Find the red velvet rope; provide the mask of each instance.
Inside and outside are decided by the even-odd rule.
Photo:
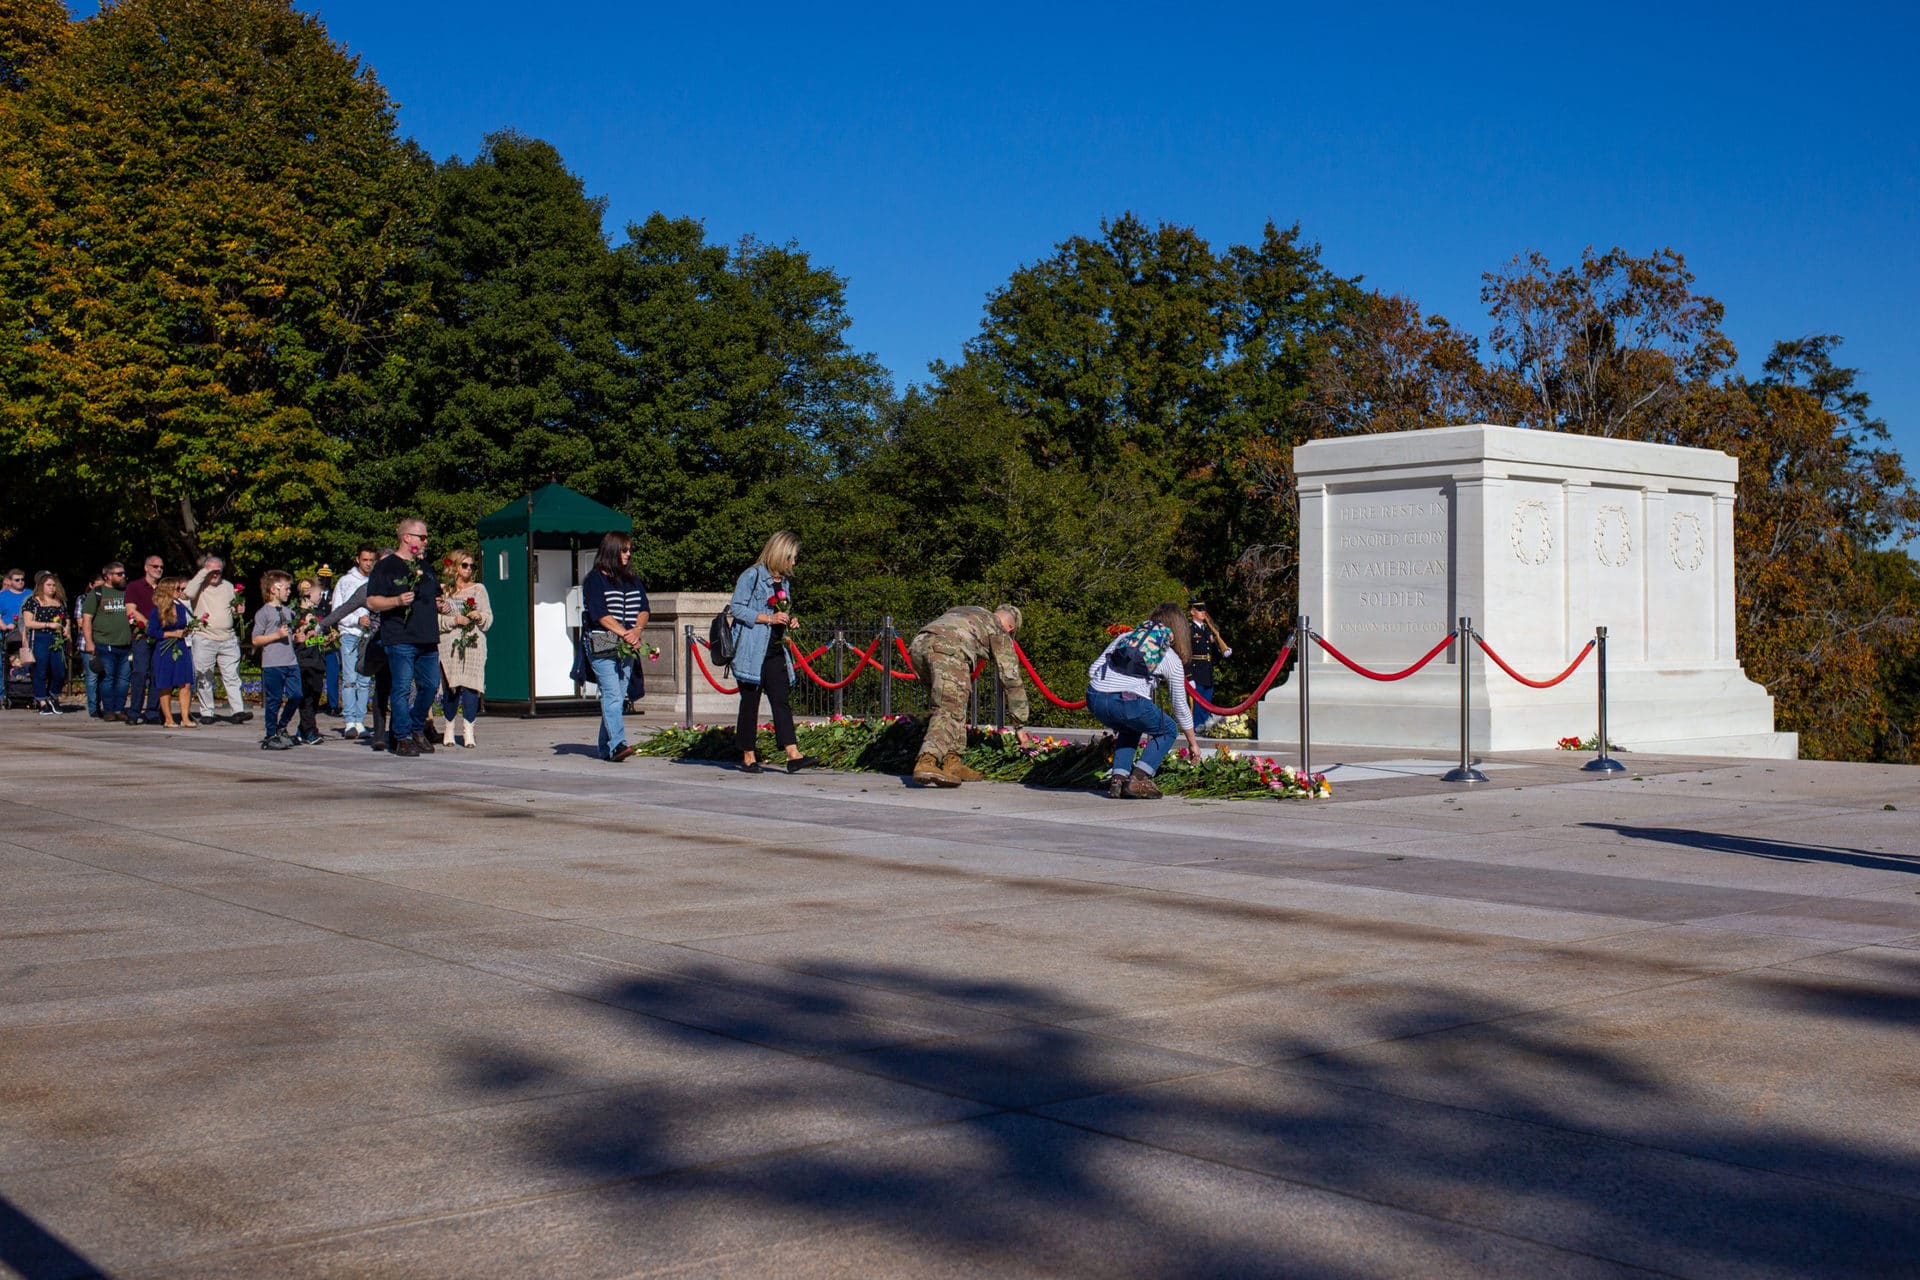
[[[1087,700],[1071,701],[1061,699],[1050,690],[1042,680],[1019,644],[1013,641],[1014,650],[1028,676],[1032,680],[1043,697],[1056,706],[1070,710],[1084,709],[1087,705]]]
[[[852,672],[837,681],[828,681],[813,670],[810,664],[812,659],[817,658],[832,646],[823,646],[810,655],[802,655],[796,646],[788,640],[788,647],[807,676],[823,689],[836,690],[848,686],[859,676],[866,665],[881,665],[873,661],[873,655],[880,643],[877,636],[866,651],[853,649],[856,659]]]
[[[1190,680],[1186,684],[1187,692],[1190,699],[1211,714],[1225,716],[1239,715],[1253,708],[1277,679],[1292,652],[1294,641],[1290,638],[1266,676],[1255,691],[1244,701],[1231,707],[1217,706],[1200,696]]]
[[[1476,631],[1472,636],[1480,649],[1497,665],[1510,676],[1522,684],[1534,688],[1550,688],[1568,679],[1596,646],[1596,640],[1589,640],[1570,665],[1557,676],[1547,680],[1534,680],[1522,675],[1506,663],[1495,651],[1490,648]]]
[[[701,647],[706,647],[705,643],[696,639],[691,647],[694,658],[701,672],[707,681],[715,690],[724,694],[738,694],[740,689],[736,686],[730,688],[719,684],[709,669],[700,651]]]
[[[1316,633],[1311,638],[1338,661],[1361,676],[1383,682],[1400,680],[1408,677],[1420,670],[1446,649],[1457,637],[1457,632],[1451,632],[1426,654],[1410,666],[1398,672],[1382,673],[1372,671],[1357,664]]]

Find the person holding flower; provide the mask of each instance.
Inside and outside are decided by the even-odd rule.
[[[618,764],[631,756],[634,750],[625,738],[624,715],[628,688],[636,656],[644,644],[643,630],[650,612],[645,586],[631,568],[632,542],[626,533],[611,532],[603,536],[594,566],[582,582],[582,638],[593,677],[599,688],[601,719],[597,745],[601,758]]]
[[[428,731],[431,705],[440,685],[437,619],[442,605],[438,580],[425,557],[428,533],[425,521],[410,517],[397,526],[397,550],[377,563],[368,583],[367,608],[381,617],[378,634],[392,677],[389,725],[392,757],[411,758],[436,750]]]
[[[1177,604],[1166,603],[1156,607],[1147,620],[1113,639],[1089,668],[1088,711],[1117,734],[1107,793],[1112,798],[1157,799],[1162,797],[1153,776],[1180,732],[1196,760],[1200,754],[1186,689],[1186,665],[1192,659],[1191,632],[1186,615]],[[1153,701],[1155,681],[1165,684],[1175,714],[1171,720]]]
[[[442,564],[448,610],[439,614],[439,655],[443,682],[442,707],[446,717],[442,745],[453,747],[457,730],[463,748],[475,748],[475,728],[485,687],[486,633],[494,620],[486,587],[475,580],[476,558],[470,550],[457,549],[445,556]]]
[[[801,542],[794,533],[782,530],[770,536],[757,560],[739,576],[727,610],[737,629],[733,670],[740,689],[740,705],[736,725],[736,743],[742,754],[740,771],[755,774],[764,771],[757,759],[758,714],[763,689],[773,718],[777,744],[783,749],[789,774],[819,763],[798,750],[789,695],[793,671],[785,640],[795,621],[791,576],[796,565]]]
[[[20,607],[17,620],[23,631],[22,651],[32,656],[32,695],[40,714],[51,715],[63,713],[58,701],[66,680],[64,655],[67,613],[65,593],[59,579],[51,573],[44,571],[36,575],[33,592]]]
[[[300,675],[299,728],[292,740],[299,746],[317,745],[324,741],[318,732],[317,715],[325,693],[327,669],[326,656],[335,642],[322,623],[325,607],[325,589],[318,579],[303,577],[296,581],[294,599],[294,635],[296,662]]]
[[[194,659],[189,647],[189,637],[200,629],[200,623],[184,601],[185,580],[177,576],[166,576],[153,585],[150,618],[156,642],[149,669],[149,679],[157,694],[163,726],[171,728],[200,727],[188,712],[188,691],[194,682]]]

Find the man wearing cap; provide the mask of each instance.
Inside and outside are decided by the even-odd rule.
[[[926,625],[914,637],[909,647],[913,670],[926,689],[932,714],[912,776],[917,783],[951,787],[983,776],[965,765],[961,755],[966,745],[966,713],[975,665],[991,657],[1007,692],[1008,718],[1023,745],[1030,740],[1024,728],[1030,713],[1012,637],[1023,621],[1020,610],[1009,603],[990,611],[980,606],[957,606]]]
[[[1216,655],[1221,658],[1230,657],[1232,653],[1212,621],[1205,600],[1193,599],[1189,605],[1192,640],[1192,661],[1187,673],[1194,690],[1203,700],[1212,701],[1215,681],[1214,666]],[[1214,715],[1199,706],[1196,728],[1204,728],[1213,721]]]

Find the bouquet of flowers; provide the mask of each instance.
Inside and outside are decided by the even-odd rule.
[[[169,656],[176,660],[184,655],[184,645],[193,633],[204,629],[208,626],[210,614],[201,613],[190,617],[182,636],[169,641]]]
[[[303,604],[294,607],[294,628],[300,644],[308,648],[324,651],[337,646],[338,637],[319,626],[322,615],[319,610]]]
[[[792,614],[792,598],[786,586],[783,584],[776,588],[769,602],[774,612],[787,612],[790,620],[785,624],[788,635],[796,634],[799,629],[799,619]]]
[[[468,596],[461,600],[454,619],[460,628],[453,641],[452,648],[455,655],[463,659],[477,642],[481,634],[478,628],[479,612],[476,597]]]
[[[637,644],[621,639],[615,649],[615,657],[623,659],[638,659],[643,657],[649,661],[657,661],[660,655],[659,647],[643,641]]]
[[[237,625],[244,626],[247,615],[244,586],[236,583],[234,587],[235,592],[232,604],[232,609]]]

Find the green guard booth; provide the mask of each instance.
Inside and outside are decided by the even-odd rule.
[[[478,523],[482,562],[481,579],[491,599],[495,619],[487,637],[486,681],[488,702],[524,704],[531,715],[541,703],[577,702],[584,691],[570,679],[579,622],[580,583],[593,564],[601,538],[608,532],[632,533],[630,517],[559,484],[550,484],[483,517]]]

